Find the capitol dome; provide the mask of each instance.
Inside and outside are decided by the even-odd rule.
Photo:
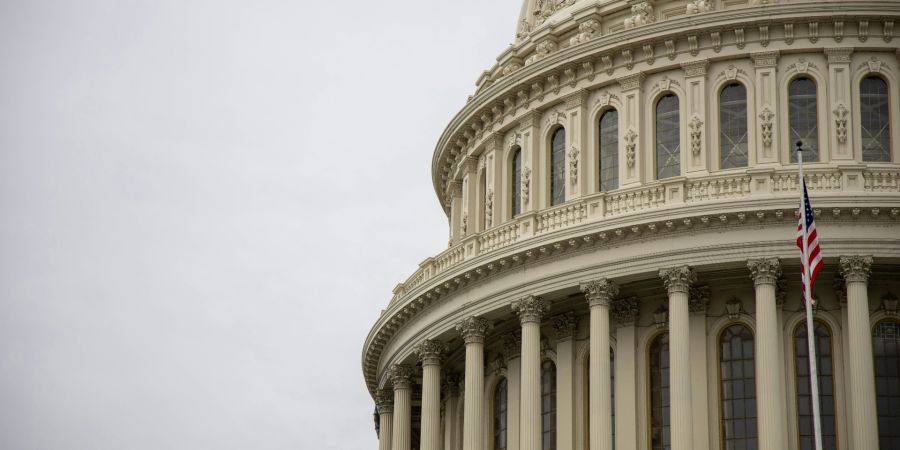
[[[361,369],[375,405],[379,450],[639,450],[814,449],[805,315],[796,238],[799,200],[798,141],[825,265],[812,288],[823,450],[900,450],[900,51],[893,27],[900,19],[900,1],[637,0],[525,0],[520,11],[515,40],[478,79],[475,93],[447,126],[437,142],[431,166],[433,187],[450,223],[448,248],[423,261],[415,272],[399,284],[364,342]]]

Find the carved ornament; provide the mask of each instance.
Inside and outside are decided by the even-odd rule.
[[[571,339],[574,337],[577,325],[577,320],[572,312],[568,312],[563,314],[557,315],[552,318],[554,328],[556,332],[557,338],[560,341]]]
[[[688,266],[679,266],[671,268],[661,269],[659,273],[669,294],[680,292],[684,293],[688,293],[691,286],[697,279],[694,270]]]
[[[848,132],[847,128],[849,109],[842,103],[838,103],[834,110],[832,111],[835,117],[835,131],[838,142],[842,144],[846,142]]]
[[[871,271],[871,266],[873,262],[873,257],[869,256],[841,256],[839,262],[840,270],[843,277],[847,283],[856,282],[867,282]]]
[[[762,259],[752,259],[747,261],[747,266],[751,273],[751,278],[753,279],[755,286],[767,284],[775,285],[782,272],[779,258],[764,258]]]
[[[619,292],[618,286],[613,282],[606,278],[600,278],[600,279],[584,282],[580,284],[580,289],[584,294],[588,302],[591,307],[598,306],[610,306],[612,302]]]
[[[637,297],[627,297],[629,298],[619,299],[612,302],[611,313],[618,326],[627,326],[635,323],[639,315],[639,303]]]
[[[389,377],[395,390],[400,389],[409,389],[411,385],[414,372],[413,366],[406,364],[395,364],[390,367],[388,374]]]
[[[697,114],[694,114],[690,123],[689,122],[692,155],[699,156],[701,150],[702,138],[702,130],[703,122]]]
[[[515,301],[511,304],[512,310],[519,316],[521,324],[530,323],[540,323],[543,316],[549,309],[548,303],[541,298],[531,295]]]
[[[415,351],[423,366],[430,365],[439,365],[445,356],[448,350],[447,344],[443,342],[435,340],[424,340],[416,346]]]
[[[491,323],[487,320],[480,317],[472,316],[462,320],[455,325],[457,332],[459,332],[466,344],[475,343],[483,343],[485,335],[492,327]]]

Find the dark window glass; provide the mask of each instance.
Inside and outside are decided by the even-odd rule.
[[[604,192],[614,190],[618,188],[618,115],[617,111],[613,109],[606,112],[601,116],[599,127],[600,179],[600,191]]]
[[[877,398],[878,425],[880,450],[900,450],[900,322],[889,320],[885,320],[876,324],[873,333],[873,349],[875,368],[875,378]]]
[[[658,102],[656,108],[656,158],[657,180],[680,175],[680,146],[679,113],[679,98],[671,93],[662,97]]]
[[[479,231],[483,231],[486,227],[486,219],[488,211],[487,208],[486,175],[483,170],[479,178],[479,186],[481,201],[481,216],[479,226]]]
[[[565,128],[559,128],[554,133],[551,142],[552,151],[551,152],[551,206],[560,204],[565,201]]]
[[[542,363],[541,372],[541,414],[542,444],[542,450],[554,450],[556,447],[556,371],[555,364],[551,361],[546,361]]]
[[[725,328],[719,340],[720,359],[719,363],[720,367],[721,417],[720,424],[725,449],[757,450],[757,434],[754,353],[754,343],[752,334],[746,326],[738,324]]]
[[[745,87],[740,84],[730,84],[721,91],[719,108],[720,116],[720,143],[721,169],[740,167],[746,167],[748,163],[748,138],[747,115],[747,100]]]
[[[515,151],[512,161],[512,184],[511,189],[512,216],[515,217],[521,213],[521,168],[522,158],[521,149],[517,147],[514,151]]]
[[[803,143],[804,155],[804,161],[820,161],[819,153],[817,119],[817,88],[814,82],[808,78],[797,78],[790,83],[788,97],[790,140],[789,142],[791,162],[797,162],[797,149],[796,144],[799,140]]]
[[[612,349],[610,349],[610,381],[611,403],[611,419],[612,449],[615,450],[616,446],[615,441],[615,360],[614,353]]]
[[[874,76],[870,76],[863,79],[860,84],[860,107],[862,151],[863,161],[890,161],[890,128],[888,94],[888,90],[886,82],[880,78]]]
[[[507,381],[504,377],[498,384],[495,390],[493,402],[494,422],[494,441],[494,450],[506,450],[507,446]]]
[[[670,415],[669,340],[668,333],[658,335],[651,343],[649,352],[650,360],[650,388],[651,412],[650,416],[651,438],[651,450],[671,450]]]
[[[817,364],[823,450],[837,449],[835,417],[835,407],[832,351],[830,330],[824,323],[816,321],[814,325],[816,360]],[[800,450],[815,450],[809,364],[807,330],[805,321],[796,330],[794,334],[797,402],[799,434]]]

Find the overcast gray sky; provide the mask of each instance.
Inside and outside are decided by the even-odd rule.
[[[447,225],[430,185],[430,158],[440,132],[473,91],[475,79],[511,41],[521,0],[373,1],[3,0],[0,4],[0,394],[0,448],[5,450],[242,449],[376,449],[371,403],[359,367],[364,336],[390,298],[392,286],[412,273],[418,262],[446,247]]]

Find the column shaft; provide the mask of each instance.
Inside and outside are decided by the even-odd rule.
[[[485,439],[483,430],[484,420],[484,337],[490,326],[489,322],[483,318],[469,317],[456,324],[456,329],[462,336],[466,346],[464,396],[463,443],[463,450],[482,450]]]
[[[782,378],[779,368],[778,333],[777,314],[775,302],[775,288],[774,279],[769,282],[762,282],[757,278],[755,293],[756,299],[756,379],[757,411],[762,412],[757,414],[759,441],[759,450],[773,450],[780,449],[782,445],[785,421],[782,412],[782,403],[781,390],[779,382]]]
[[[522,324],[521,386],[520,407],[520,415],[521,419],[520,432],[521,439],[519,447],[523,450],[541,450],[541,428],[540,339],[540,333],[539,324],[535,322],[527,322]]]
[[[659,272],[666,285],[669,298],[670,374],[670,426],[672,450],[693,450],[692,438],[693,430],[689,329],[689,289],[696,277],[692,269],[686,266],[666,269]]]
[[[422,405],[421,416],[421,426],[420,433],[421,437],[420,450],[441,450],[440,440],[441,436],[440,429],[440,365],[436,364],[428,364],[423,367]]]
[[[411,390],[408,384],[404,386],[395,386],[394,391],[394,401],[393,432],[391,450],[411,450]]]
[[[600,302],[593,302],[590,308],[590,367],[589,371],[590,383],[590,450],[612,450],[611,396],[610,375],[609,306]]]
[[[851,418],[853,430],[854,444],[852,448],[859,450],[876,450],[878,446],[878,434],[876,400],[876,395],[874,383],[874,364],[866,282],[847,281],[849,342],[850,350],[849,354],[851,373],[851,392],[849,396],[853,398],[854,414]]]
[[[379,450],[391,450],[393,413],[389,411],[379,413]]]

